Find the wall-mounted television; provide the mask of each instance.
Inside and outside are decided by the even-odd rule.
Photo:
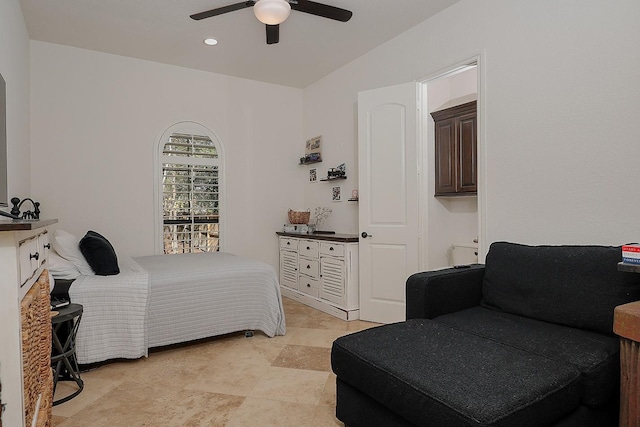
[[[0,207],[7,207],[9,202],[8,193],[8,161],[7,152],[6,111],[6,84],[4,79],[0,73]]]

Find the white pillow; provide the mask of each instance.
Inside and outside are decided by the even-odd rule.
[[[63,230],[55,230],[52,244],[54,249],[60,256],[73,264],[79,271],[83,275],[93,275],[95,274],[83,255],[79,248],[79,239],[74,235]]]
[[[55,279],[66,279],[73,280],[80,276],[81,274],[77,267],[69,261],[62,258],[55,251],[50,251],[48,256],[48,260],[47,262],[49,271],[54,278]]]

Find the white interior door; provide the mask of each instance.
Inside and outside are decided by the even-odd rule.
[[[419,270],[418,184],[417,125],[417,84],[411,83],[361,92],[358,97],[359,216],[359,230],[361,234],[359,250],[360,319],[384,323],[405,320],[405,284],[408,276]]]

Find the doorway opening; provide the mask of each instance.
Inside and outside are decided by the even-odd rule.
[[[420,118],[422,133],[421,144],[422,160],[420,204],[422,266],[426,271],[456,265],[483,262],[483,228],[481,171],[483,171],[482,142],[480,136],[480,77],[479,58],[473,58],[439,72],[421,81],[422,103]]]

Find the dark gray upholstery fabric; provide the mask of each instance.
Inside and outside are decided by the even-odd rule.
[[[619,388],[618,373],[620,368],[619,357],[619,338],[611,336],[536,320],[479,307],[470,309],[438,317],[434,321],[443,323],[461,330],[505,344],[562,363],[569,364],[581,372],[582,403],[595,407],[603,405],[617,395]]]
[[[463,310],[480,304],[482,297],[482,289],[484,273],[484,265],[477,264],[464,268],[452,268],[443,270],[415,273],[408,278],[406,284],[406,319],[412,319],[416,318],[429,319],[448,313]]]
[[[617,271],[617,263],[621,261],[621,247],[591,246],[529,246],[504,242],[492,243],[486,259],[482,305],[502,311],[540,320],[613,335],[613,311],[615,306],[640,299],[640,275]]]
[[[362,392],[415,425],[453,426],[543,426],[561,418],[577,408],[580,400],[580,372],[571,366],[508,346],[429,320],[415,319],[358,332],[335,340],[332,349],[332,367],[339,379]]]
[[[416,425],[403,419],[396,413],[379,404],[371,398],[337,378],[336,381],[336,414],[337,418],[344,422],[345,426],[354,427],[415,427]]]

